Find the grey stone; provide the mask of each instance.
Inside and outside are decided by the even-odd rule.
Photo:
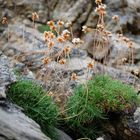
[[[14,83],[16,79],[14,74],[10,65],[10,61],[9,60],[6,56],[2,55],[0,57],[0,99],[3,98],[7,97],[6,96],[5,94],[6,86],[12,83],[13,81]]]
[[[4,104],[0,104],[0,140],[12,140],[10,139],[19,140],[50,140],[50,138],[49,138],[42,133],[38,124],[37,124],[32,120],[23,114],[19,109],[15,108],[12,104],[8,103],[2,103]]]

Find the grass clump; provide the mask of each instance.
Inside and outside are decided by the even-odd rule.
[[[44,33],[44,31],[51,31],[49,26],[47,25],[40,25],[42,26],[38,26],[38,30],[42,33]]]
[[[81,135],[79,136],[88,137],[94,140],[95,136],[96,135],[94,135],[96,131],[92,127],[97,125],[95,123],[100,122],[97,120],[101,120],[107,118],[108,113],[111,112],[125,112],[131,110],[138,102],[137,94],[131,86],[121,83],[120,81],[114,80],[108,76],[100,75],[96,76],[91,80],[89,81],[84,85],[80,85],[76,88],[73,96],[71,96],[67,105],[66,118],[68,124],[72,130],[76,131]]]
[[[51,31],[50,27],[49,25],[40,25],[39,27],[38,25],[38,30],[42,33],[44,33],[46,31]],[[56,36],[57,34],[57,32],[56,31],[52,31]]]
[[[10,86],[10,87],[7,93],[8,97],[12,100],[12,102],[20,106],[24,109],[26,115],[27,115],[34,120],[40,125],[43,132],[48,136],[53,139],[56,139],[57,135],[57,134],[54,127],[57,125],[58,113],[57,107],[53,102],[52,100],[43,89],[41,86],[29,80],[21,80],[14,84]]]

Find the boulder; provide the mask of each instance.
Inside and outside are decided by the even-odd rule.
[[[10,139],[19,140],[51,140],[41,132],[40,127],[37,123],[26,116],[16,107],[12,104],[4,101],[5,102],[0,102],[0,136],[0,140],[12,140]]]

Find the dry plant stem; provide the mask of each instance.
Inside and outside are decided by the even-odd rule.
[[[88,68],[87,71],[86,81],[88,81],[89,77],[90,71]]]
[[[33,20],[33,29],[35,29],[35,20]],[[33,44],[35,44],[35,30],[34,33]]]
[[[131,49],[132,61],[132,67],[134,64],[134,49],[132,47]]]
[[[23,44],[25,40],[25,35],[24,31],[25,29],[25,25],[23,25],[22,36],[23,40]]]
[[[7,34],[8,42],[9,44],[10,36],[10,32],[9,25],[7,23],[7,27],[8,33]]]
[[[70,26],[70,30],[72,41],[74,37],[73,33],[72,26],[72,25]]]
[[[56,31],[59,37],[60,34],[60,31],[61,27],[59,26],[58,25],[58,30]]]

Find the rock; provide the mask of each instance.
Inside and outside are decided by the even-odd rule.
[[[0,103],[0,136],[0,140],[8,140],[12,139],[17,140],[50,140],[50,138],[49,138],[42,133],[38,124],[37,124],[32,120],[26,116],[18,109],[13,105],[9,103],[5,102],[4,103]]]
[[[17,16],[19,15],[25,18],[31,18],[32,11],[33,12],[35,11],[40,14],[40,18],[39,21],[41,22],[45,22],[48,15],[48,9],[44,9],[47,7],[48,1],[47,3],[43,0],[38,1],[36,0],[29,0],[31,1],[25,0],[18,0],[14,1],[16,0],[10,1],[12,0],[8,0],[6,1],[2,1],[0,7],[0,8],[2,12],[3,13],[0,13],[3,16],[8,16],[8,18],[18,17]],[[20,8],[23,7],[25,8]],[[44,18],[45,16],[46,18]]]
[[[117,131],[120,135],[120,138],[121,136],[123,140],[134,140],[132,139],[137,140],[139,140],[140,138],[140,108],[138,107],[134,114],[132,115],[134,116],[126,116],[121,119],[120,123],[117,124]]]
[[[58,133],[59,137],[58,140],[71,140],[73,139],[64,132],[62,130],[56,129]]]
[[[14,25],[9,25],[10,35],[12,35],[9,40],[10,41],[5,44],[5,43],[1,41],[0,43],[2,47],[1,48],[2,52],[9,57],[13,57],[11,58],[20,61],[18,62],[23,62],[26,66],[30,66],[30,68],[35,70],[36,69],[41,67],[42,63],[43,62],[41,62],[44,57],[44,54],[38,53],[36,53],[36,51],[42,51],[42,52],[47,50],[46,45],[43,38],[43,34],[39,33],[37,30],[27,27],[21,25],[23,24],[18,24],[18,23]],[[2,38],[2,40],[5,40],[5,35],[3,35]],[[34,53],[35,51],[35,54],[32,53]],[[5,34],[7,34],[6,32]]]
[[[2,55],[0,55],[0,100],[2,98],[6,98],[5,92],[6,88],[6,86],[12,83],[13,81],[14,83],[16,79],[14,73],[12,71],[12,67],[10,65],[10,61],[9,60],[6,56]]]
[[[115,117],[112,115],[107,122],[103,124],[105,129],[106,129],[106,132],[110,134],[112,140],[113,139],[119,139],[117,138],[124,140],[139,140],[140,138],[140,108],[139,106],[133,114],[132,114],[120,116],[116,114]]]

